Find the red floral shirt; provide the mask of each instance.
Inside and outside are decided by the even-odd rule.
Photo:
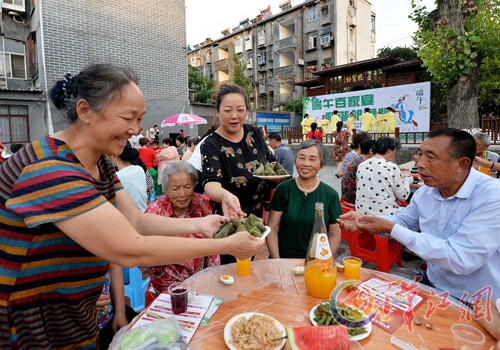
[[[175,282],[181,282],[185,280],[195,273],[209,267],[220,265],[220,255],[207,256],[176,264],[143,267],[139,267],[142,272],[150,276],[152,285],[157,293],[161,293],[163,291],[167,291],[168,287]],[[193,193],[193,197],[184,218],[194,218],[207,216],[213,214],[208,199],[201,194]],[[169,196],[167,195],[148,206],[145,213],[151,213],[163,216],[176,218]],[[205,235],[194,233],[180,235],[177,237],[194,238],[204,239]]]

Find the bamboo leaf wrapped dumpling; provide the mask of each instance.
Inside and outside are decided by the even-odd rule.
[[[254,175],[263,176],[264,174],[265,169],[263,164],[260,164],[258,168],[257,168],[253,174]]]

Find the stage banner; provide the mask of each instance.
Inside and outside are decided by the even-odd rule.
[[[290,115],[288,114],[268,113],[264,113],[256,112],[256,120],[259,126],[267,125],[267,133],[274,132],[281,132],[281,124],[285,127],[290,127]]]
[[[370,112],[377,118],[377,112],[383,114],[387,113],[386,108],[390,106],[396,110],[397,124],[401,132],[428,132],[430,127],[430,114],[431,86],[430,82],[424,82],[420,83],[381,88],[309,97],[303,97],[303,115],[307,113],[318,121],[325,115],[326,119],[330,120],[334,110],[338,110],[338,114],[342,121],[346,121],[351,111],[356,118],[356,129],[359,130],[361,126],[359,121],[359,116],[364,113],[366,107],[370,107]]]

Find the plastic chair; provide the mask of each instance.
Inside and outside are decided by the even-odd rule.
[[[361,231],[352,232],[351,245],[350,249],[351,255],[361,259],[375,263],[379,271],[389,273],[390,267],[393,263],[398,263],[400,267],[403,267],[400,244],[395,240],[389,241],[389,237],[385,236],[374,235]]]
[[[348,242],[350,247],[351,247],[351,243],[352,237],[354,232],[349,232],[341,230],[341,239],[346,241]],[[355,211],[356,209],[355,207],[347,205],[341,198],[340,202],[343,215],[351,211]],[[355,231],[358,232],[360,231]]]
[[[129,298],[131,306],[134,310],[134,311],[139,312],[144,309],[145,305],[145,296],[146,292],[150,279],[148,276],[146,280],[142,280],[142,273],[138,267],[131,268],[123,268],[124,282],[124,286],[125,296]]]

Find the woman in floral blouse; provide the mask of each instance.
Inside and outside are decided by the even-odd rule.
[[[169,164],[165,169],[162,184],[163,190],[167,195],[156,201],[147,208],[146,213],[151,213],[167,217],[180,218],[191,218],[202,217],[213,214],[207,197],[193,192],[196,184],[198,176],[197,170],[190,164],[184,161],[176,161]],[[181,282],[188,278],[195,273],[208,267],[220,265],[220,259],[219,255],[198,258],[175,264],[144,267],[140,267],[141,271],[147,274],[151,277],[151,283],[157,293],[167,290],[170,285],[175,282]],[[191,233],[178,236],[189,238],[198,238],[202,239],[206,236],[196,233]]]

